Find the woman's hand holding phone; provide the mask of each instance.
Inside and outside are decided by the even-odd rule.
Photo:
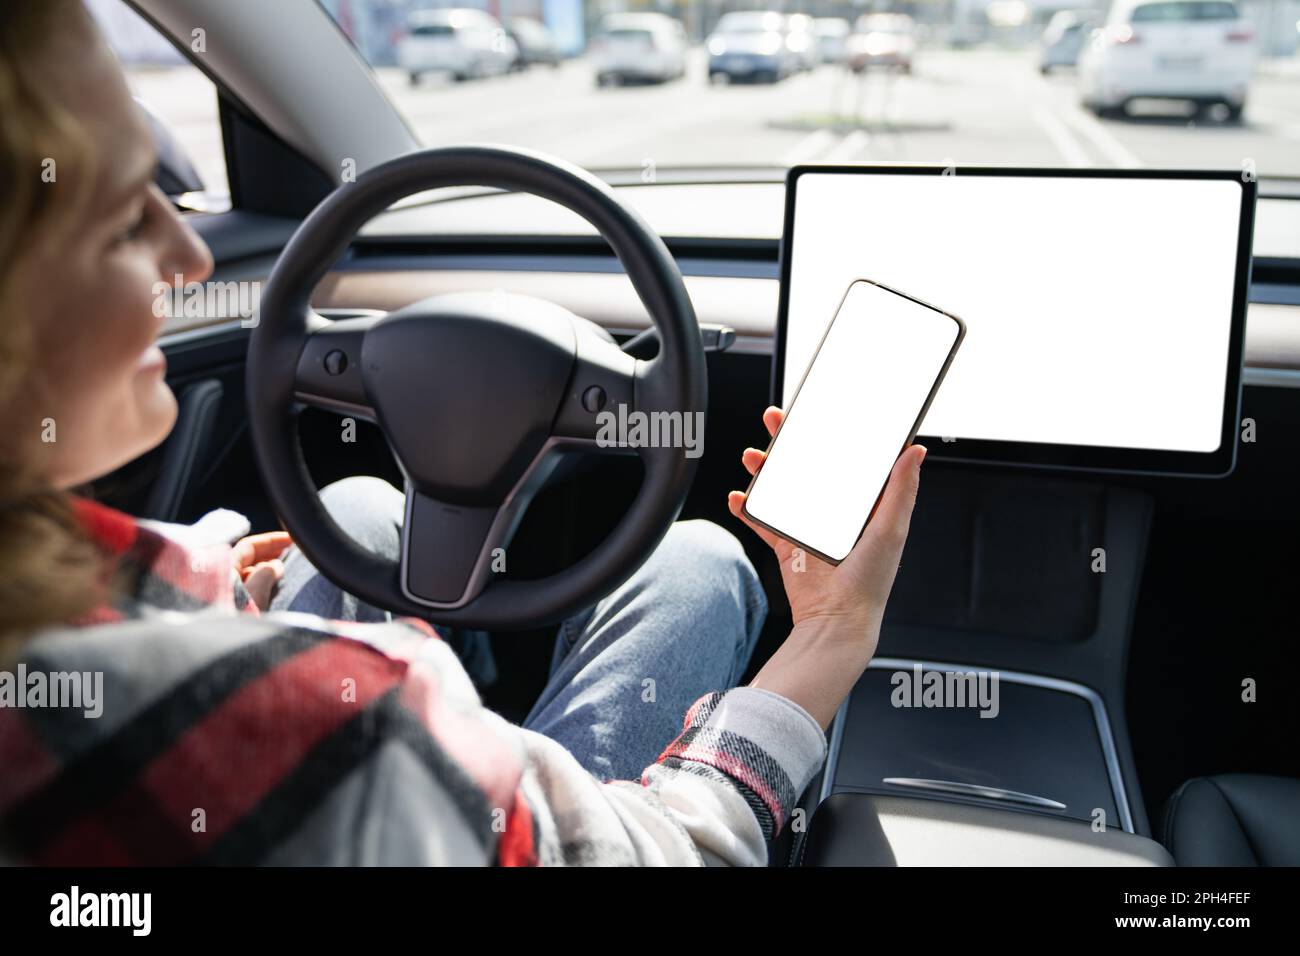
[[[732,490],[728,508],[776,552],[795,628],[750,685],[777,692],[803,706],[824,728],[829,726],[839,705],[861,675],[876,648],[883,613],[900,561],[919,484],[919,470],[927,449],[910,444],[896,460],[876,510],[850,554],[836,567],[748,520],[742,512],[746,494]],[[761,470],[766,453],[749,447],[741,460],[751,476]],[[774,436],[783,419],[783,410],[770,406],[762,417],[768,432]],[[862,495],[875,495],[876,489],[863,487]]]

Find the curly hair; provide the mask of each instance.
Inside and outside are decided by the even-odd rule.
[[[73,516],[70,495],[45,483],[31,468],[31,446],[40,439],[39,429],[14,421],[13,400],[28,379],[34,336],[28,309],[18,299],[17,273],[26,256],[57,240],[62,229],[72,227],[84,216],[96,153],[70,111],[48,94],[41,79],[41,57],[59,33],[94,31],[95,27],[80,0],[6,0],[0,7],[0,183],[5,184],[0,212],[0,408],[5,410],[5,444],[0,456],[0,663],[14,655],[23,638],[44,627],[71,621],[101,600],[100,556]],[[50,159],[56,159],[58,174],[51,183],[44,174]]]

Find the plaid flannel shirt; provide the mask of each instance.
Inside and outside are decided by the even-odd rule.
[[[637,781],[599,781],[554,740],[511,724],[485,707],[453,652],[425,622],[411,618],[365,625],[288,613],[260,614],[233,569],[230,541],[185,544],[156,525],[88,501],[76,500],[79,518],[123,586],[113,600],[68,627],[46,630],[28,642],[0,688],[0,856],[9,862],[55,865],[286,864],[764,864],[768,844],[825,758],[825,735],[807,712],[783,697],[751,687],[708,693],[688,710],[681,733]],[[52,699],[55,682],[70,674],[103,675],[99,717]],[[38,706],[32,685],[14,696],[19,670],[46,686],[45,706]]]

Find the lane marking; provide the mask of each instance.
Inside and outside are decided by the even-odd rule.
[[[850,161],[866,149],[870,141],[870,137],[865,131],[857,130],[847,135],[822,158],[827,162],[839,162]]]
[[[1062,110],[1061,118],[1072,127],[1118,168],[1141,168],[1145,165],[1138,157],[1124,146],[1096,119],[1075,104]]]
[[[1070,167],[1085,167],[1091,165],[1090,157],[1062,121],[1044,106],[1038,105],[1031,112],[1031,117],[1062,156]]]
[[[783,155],[779,161],[780,165],[795,165],[799,163],[813,160],[835,141],[832,133],[826,129],[820,129],[810,134],[798,142]]]

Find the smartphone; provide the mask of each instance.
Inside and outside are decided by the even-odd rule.
[[[749,485],[743,511],[753,522],[832,564],[839,564],[851,551],[864,530],[885,488],[892,466],[915,435],[965,335],[965,323],[956,316],[875,281],[860,278],[850,284],[767,449],[767,460]]]

